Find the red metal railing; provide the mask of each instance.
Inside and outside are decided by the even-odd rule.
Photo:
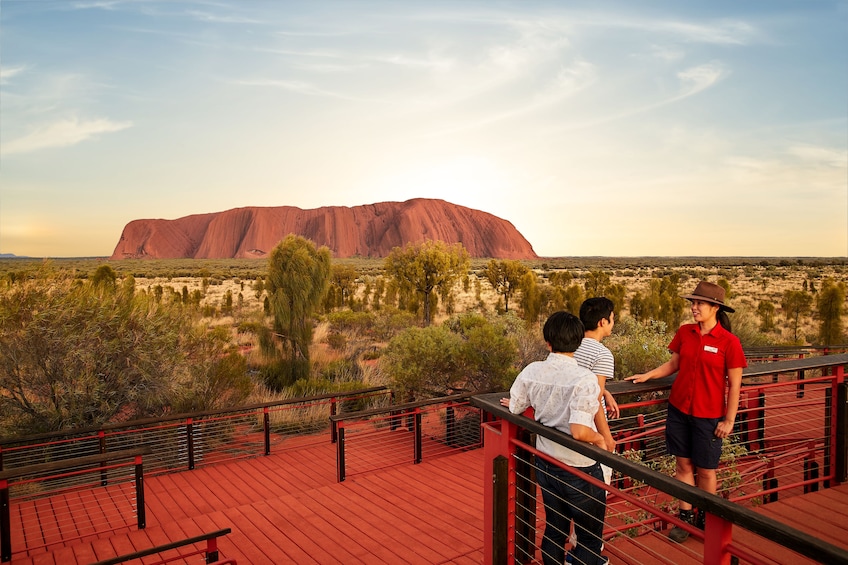
[[[152,562],[147,562],[147,565],[162,565],[176,561],[188,562],[189,558],[197,556],[203,556],[203,562],[208,564],[215,563],[219,565],[237,565],[234,559],[219,561],[219,555],[217,542],[218,538],[232,533],[230,528],[223,529],[171,543],[157,546],[140,551],[96,562],[92,565],[115,565],[129,561],[140,559],[144,557],[176,551],[175,555]],[[203,542],[207,542],[202,547],[195,547]],[[188,546],[196,546],[189,549]]]
[[[272,449],[281,450],[300,447],[309,442],[334,441],[335,437],[329,422],[329,416],[367,407],[391,405],[391,391],[382,386],[367,389],[218,410],[106,425],[99,428],[66,431],[0,440],[0,471],[40,463],[148,446],[150,454],[146,459],[147,473],[152,474],[195,468],[200,465],[271,454]]]
[[[361,473],[406,463],[419,464],[423,458],[431,458],[452,453],[459,449],[477,448],[481,446],[480,421],[480,410],[469,405],[470,394],[466,394],[352,413],[330,417],[337,436],[337,478],[340,483],[350,474]]]
[[[730,555],[754,564],[769,562],[750,544],[743,545],[733,541],[731,523],[763,537],[762,544],[776,543],[825,562],[848,558],[848,553],[753,512],[752,507],[784,497],[828,486],[846,479],[846,452],[843,434],[835,431],[846,427],[846,388],[843,371],[848,355],[797,360],[752,367],[746,370],[742,404],[732,441],[725,445],[725,456],[719,471],[719,496],[709,495],[683,484],[658,471],[665,461],[663,438],[667,382],[644,388],[619,382],[609,388],[618,393],[625,391],[637,396],[632,403],[620,402],[624,416],[611,424],[620,450],[626,451],[627,458],[599,451],[527,418],[510,414],[497,402],[504,394],[475,397],[471,403],[502,420],[484,426],[487,469],[484,476],[503,476],[486,489],[485,513],[492,523],[483,530],[500,532],[486,540],[486,562],[502,559],[532,562],[540,558],[539,537],[545,521],[531,462],[539,455],[525,434],[539,433],[607,464],[615,470],[612,486],[602,485],[608,493],[605,529],[606,554],[626,556],[629,563],[674,563],[683,556],[705,563],[723,563]],[[695,553],[690,545],[677,546],[675,556],[657,554],[656,544],[648,541],[651,536],[662,536],[671,523],[690,529],[692,537],[704,542]],[[706,530],[701,531],[680,523],[675,515],[676,500],[684,499],[707,512]],[[794,379],[800,366],[812,376],[801,383]],[[498,509],[506,512],[505,517],[493,513]],[[558,464],[571,473],[577,471]]]
[[[0,472],[0,561],[10,561],[13,553],[37,549],[104,532],[112,532],[135,525],[142,530],[146,525],[142,455],[148,453],[148,449],[136,449],[17,468]],[[103,487],[104,477],[108,485]]]

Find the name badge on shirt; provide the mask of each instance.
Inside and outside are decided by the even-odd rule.
[[[713,346],[705,345],[704,347],[704,351],[712,353],[718,353],[718,348]]]

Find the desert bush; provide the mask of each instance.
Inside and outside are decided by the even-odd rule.
[[[441,325],[422,328],[413,327],[401,332],[391,340],[379,364],[391,379],[393,385],[404,398],[421,399],[461,393],[506,389],[517,373],[517,347],[505,324],[500,324],[479,314],[464,314],[453,317]]]
[[[51,431],[68,428],[99,425],[117,418],[127,419],[159,415],[181,404],[185,390],[204,390],[230,398],[240,398],[243,365],[230,359],[221,359],[227,339],[196,324],[190,314],[180,307],[158,302],[149,293],[134,293],[134,287],[123,284],[119,286],[75,280],[72,274],[45,270],[38,275],[0,290],[0,408],[6,433]]]
[[[777,342],[771,335],[761,330],[761,322],[757,314],[747,301],[745,301],[735,306],[736,313],[730,314],[730,319],[732,327],[732,332],[739,338],[743,348],[749,347],[773,345]]]
[[[669,333],[665,323],[651,320],[646,323],[640,323],[631,317],[624,317],[616,322],[612,335],[605,340],[605,345],[612,351],[615,361],[615,379],[620,380],[627,376],[646,372],[662,364],[670,358],[668,347],[673,335]]]

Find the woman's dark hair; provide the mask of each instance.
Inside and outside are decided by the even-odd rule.
[[[584,327],[579,318],[565,311],[558,311],[550,315],[543,328],[543,336],[545,340],[551,347],[552,352],[559,353],[571,353],[575,351],[581,343],[584,336]]]
[[[731,322],[729,318],[728,314],[724,309],[720,308],[716,315],[718,321],[723,328],[728,332],[732,332],[731,326]]]

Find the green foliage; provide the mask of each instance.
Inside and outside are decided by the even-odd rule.
[[[423,317],[425,325],[429,325],[431,320],[431,304],[434,300],[434,290],[449,291],[457,280],[467,274],[469,263],[468,253],[460,243],[449,245],[440,241],[429,240],[419,243],[409,243],[403,248],[395,247],[385,261],[384,267],[387,274],[397,283],[399,292],[407,291],[420,295],[423,302]]]
[[[441,325],[422,328],[409,328],[395,336],[390,342],[381,359],[381,366],[390,377],[396,389],[406,398],[429,398],[467,392],[478,392],[505,389],[518,372],[516,365],[518,350],[514,339],[509,332],[509,326],[495,319],[491,320],[479,314],[465,314],[453,317]]]
[[[539,322],[541,316],[543,296],[542,292],[537,283],[537,275],[532,271],[528,270],[522,277],[519,283],[519,287],[521,291],[521,299],[520,303],[524,318],[528,323],[534,323]]]
[[[625,317],[617,320],[612,334],[604,342],[614,355],[615,363],[615,379],[619,380],[631,375],[646,372],[662,364],[670,358],[668,346],[673,336],[668,333],[666,323],[655,321],[650,321],[644,324],[637,322],[633,317]]]
[[[843,344],[844,337],[842,317],[844,308],[846,289],[844,283],[835,281],[829,278],[823,282],[816,298],[817,315],[820,322],[818,337],[819,342],[823,345]]]
[[[359,274],[357,270],[350,264],[332,264],[328,289],[324,301],[324,307],[325,311],[329,312],[345,305],[353,307],[356,285]]]
[[[66,273],[54,273],[46,270],[0,291],[0,416],[2,420],[2,433],[37,432],[99,425],[118,417],[126,419],[159,415],[178,405],[196,390],[201,394],[215,394],[220,402],[237,399],[247,388],[242,365],[221,355],[224,351],[220,337],[198,328],[182,308],[157,303],[148,293],[134,293],[134,285],[123,284],[114,290],[98,282],[80,283]]]
[[[193,361],[191,367],[192,379],[183,387],[177,389],[173,409],[177,412],[187,412],[202,411],[240,405],[247,399],[254,387],[247,371],[246,359],[236,351],[223,352],[228,346],[227,338],[219,333],[217,336],[200,340],[200,345],[192,357]],[[215,336],[214,330],[210,335]]]
[[[299,380],[308,380],[311,373],[310,363],[308,359],[301,359],[292,360],[283,358],[279,358],[259,367],[259,375],[261,379],[269,389],[275,392],[280,392],[286,390],[293,385]]]
[[[584,286],[586,293],[586,298],[591,298],[605,296],[607,288],[611,285],[611,279],[608,273],[598,270],[591,270],[586,276]]]
[[[736,305],[735,313],[729,315],[732,327],[732,331],[739,339],[743,347],[752,347],[773,345],[777,342],[772,336],[766,333],[761,330],[761,321],[753,310],[748,306],[747,302]]]
[[[680,296],[679,286],[680,276],[677,272],[660,278],[655,278],[650,281],[648,292],[644,295],[637,292],[630,300],[630,315],[640,322],[646,322],[650,320],[661,321],[669,328],[675,329],[680,326],[687,301]]]
[[[813,301],[812,295],[805,291],[786,290],[783,295],[781,305],[789,327],[793,333],[793,342],[799,343],[798,331],[800,323],[802,317],[810,313]]]
[[[111,266],[105,264],[98,267],[90,279],[94,287],[108,288],[114,290],[117,279],[117,274]]]
[[[268,294],[270,309],[274,319],[274,331],[281,340],[283,357],[291,362],[287,364],[291,370],[289,377],[291,382],[300,377],[303,366],[309,367],[309,346],[311,342],[313,329],[311,317],[323,300],[329,281],[331,266],[330,252],[327,247],[316,248],[312,242],[300,236],[289,235],[274,248],[269,255],[268,280],[265,288]]]
[[[375,339],[382,341],[387,341],[402,330],[414,326],[416,321],[414,313],[393,308],[384,308],[375,314],[373,331]]]
[[[497,294],[504,298],[504,311],[508,313],[510,299],[518,288],[523,276],[530,270],[520,262],[515,260],[499,260],[491,259],[483,273],[483,274]]]
[[[771,332],[775,330],[775,307],[773,303],[767,300],[763,300],[758,303],[757,309],[757,313],[760,318],[760,330],[763,332]]]

